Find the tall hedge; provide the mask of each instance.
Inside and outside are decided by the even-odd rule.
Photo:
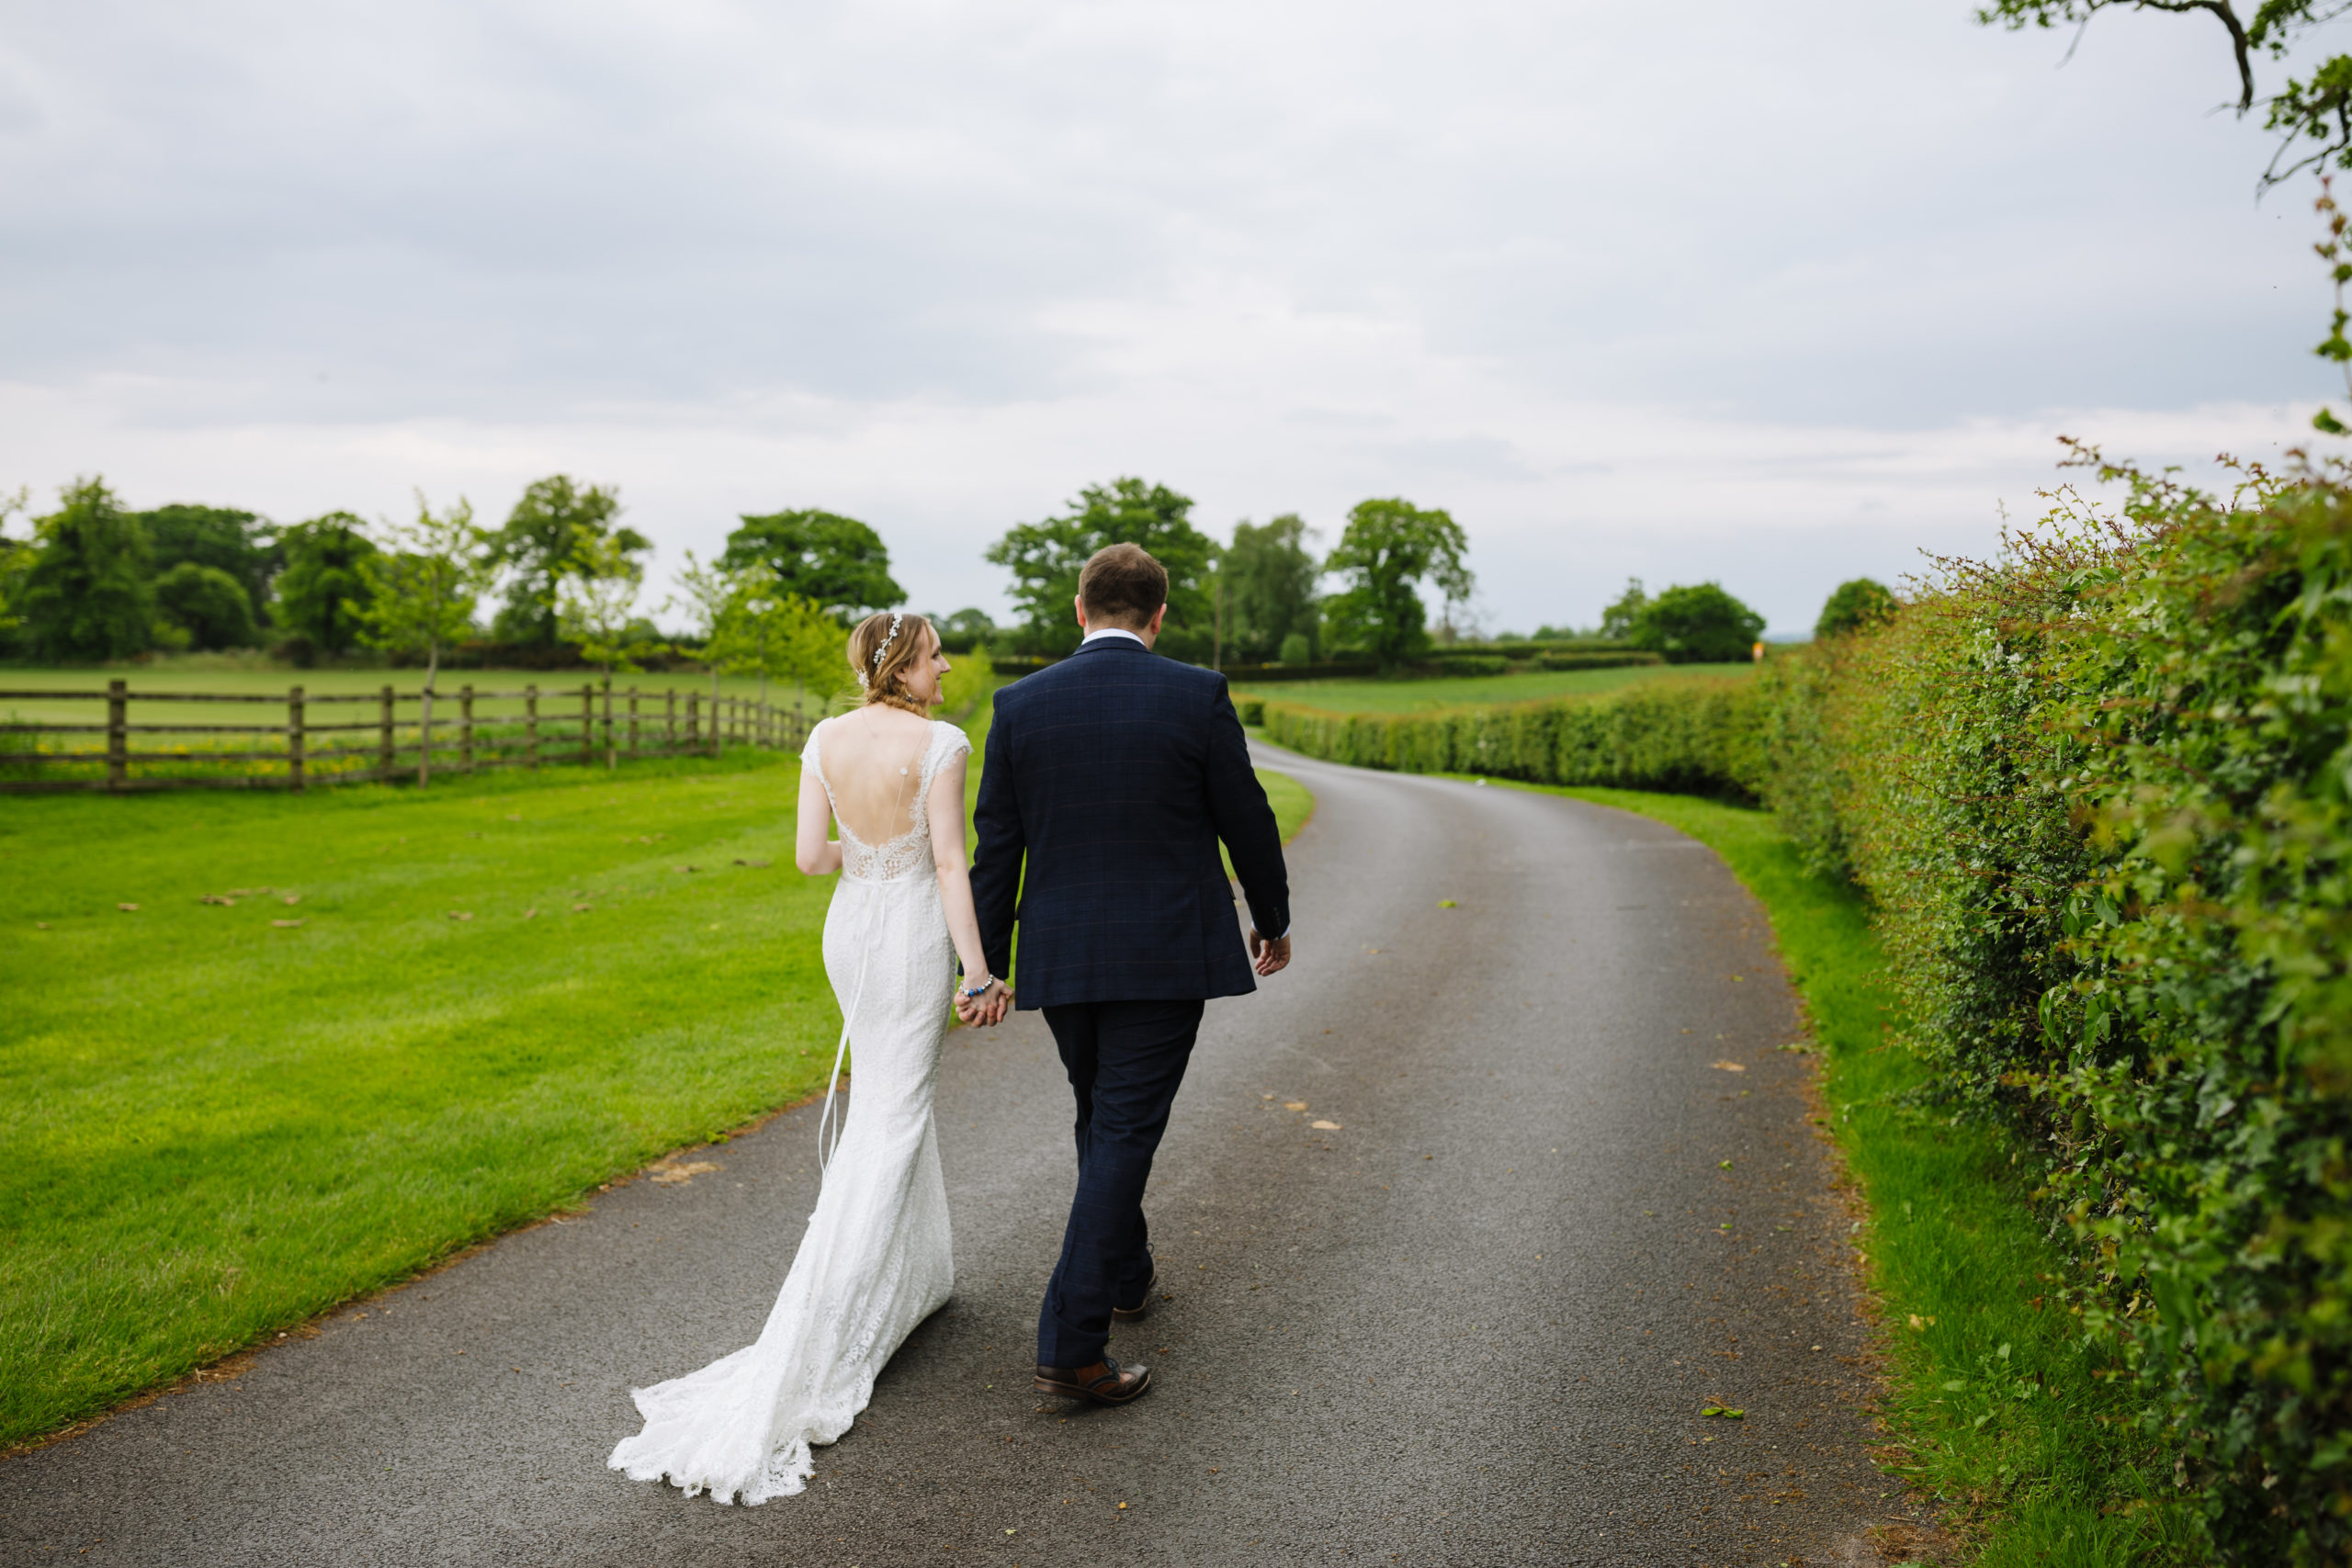
[[[1409,714],[1341,714],[1293,703],[1265,702],[1262,719],[1270,739],[1312,757],[1394,771],[1475,773],[1535,782],[1671,790],[1752,799],[1762,772],[1754,684],[1743,679],[1648,682],[1606,697],[1548,700]]]
[[[2070,1305],[2140,1378],[2149,1433],[2165,1439],[2223,1556],[2243,1562],[2343,1562],[2352,1552],[2352,1236],[2346,1096],[2352,1063],[2352,490],[2327,474],[2255,485],[2234,507],[2134,476],[2132,505],[2110,524],[2074,510],[1989,566],[1957,565],[1884,630],[1819,648],[1771,674],[1760,688],[1765,795],[1818,865],[1849,867],[1871,896],[1928,1055],[1956,1101],[2007,1117],[2042,1168],[2039,1197],[2080,1248]]]

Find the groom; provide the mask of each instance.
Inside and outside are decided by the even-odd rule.
[[[1076,654],[998,693],[975,813],[978,844],[970,880],[989,973],[1008,973],[1016,919],[1020,928],[1018,1007],[1042,1009],[1075,1091],[1079,1179],[1060,1257],[1042,1302],[1035,1388],[1043,1393],[1122,1404],[1149,1388],[1149,1371],[1106,1354],[1110,1322],[1145,1316],[1157,1278],[1140,1203],[1208,998],[1247,993],[1290,961],[1288,894],[1279,834],[1222,675],[1153,655],[1169,592],[1166,570],[1140,547],[1119,543],[1095,553],[1081,570],[1075,608],[1085,637]],[[1217,848],[1224,841],[1250,908],[1247,955]]]

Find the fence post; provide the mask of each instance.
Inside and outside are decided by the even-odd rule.
[[[127,781],[127,682],[119,678],[108,681],[108,702],[107,770],[107,786],[109,791],[120,790]]]
[[[475,768],[473,750],[473,710],[474,690],[469,682],[461,687],[459,695],[460,706],[460,764],[462,771],[470,773]]]
[[[394,691],[388,683],[380,689],[379,706],[379,776],[390,779],[394,770]]]
[[[580,763],[583,766],[593,765],[594,729],[594,687],[593,682],[583,684],[582,691],[582,731],[581,741]]]
[[[615,724],[614,697],[609,671],[603,680],[603,740],[609,772],[616,765],[616,755],[615,744]]]
[[[287,734],[288,751],[289,790],[299,793],[306,790],[305,723],[304,687],[297,685],[288,689]]]
[[[674,753],[677,749],[677,714],[676,691],[673,686],[665,693],[665,723],[663,750],[665,754]]]
[[[686,733],[688,749],[696,751],[700,750],[699,707],[699,692],[689,692],[686,701]]]
[[[417,782],[421,787],[429,784],[433,688],[429,682],[423,688],[421,698],[419,756]]]
[[[639,688],[632,684],[628,693],[628,754],[634,759],[638,757],[639,750]]]
[[[526,710],[526,736],[525,759],[526,769],[534,771],[538,767],[538,691],[536,684],[528,684],[525,690]]]

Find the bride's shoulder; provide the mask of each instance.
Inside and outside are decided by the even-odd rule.
[[[932,719],[931,724],[933,747],[946,752],[971,750],[971,742],[966,731],[958,726],[946,720]]]

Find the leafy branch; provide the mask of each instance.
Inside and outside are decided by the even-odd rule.
[[[1995,0],[1975,12],[1978,22],[2012,30],[2074,26],[2079,38],[2096,14],[2119,8],[2175,14],[2207,13],[2226,29],[2241,90],[2233,109],[2241,118],[2262,100],[2267,107],[2266,128],[2280,133],[2280,144],[2260,179],[2258,188],[2266,190],[2312,166],[2352,167],[2352,57],[2337,55],[2321,63],[2305,81],[2292,79],[2267,100],[2260,99],[2255,61],[2257,52],[2282,59],[2301,37],[2352,10],[2352,0],[2261,0],[2249,19],[2240,16],[2233,0]],[[2286,163],[2290,155],[2308,141],[2318,141],[2320,149]]]

